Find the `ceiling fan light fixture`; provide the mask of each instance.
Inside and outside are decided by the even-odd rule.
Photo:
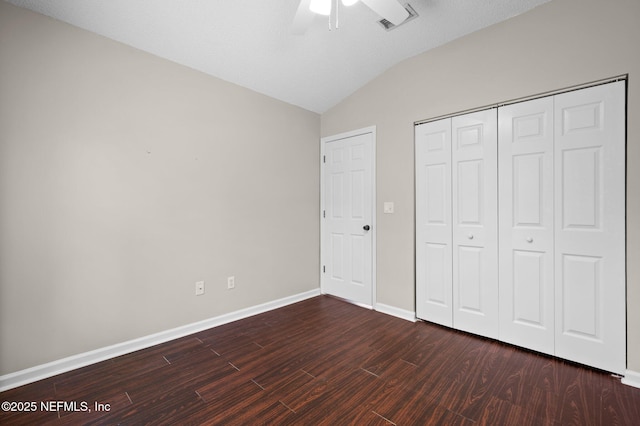
[[[319,14],[327,16],[330,15],[332,6],[332,0],[311,0],[309,5],[309,9],[313,12]]]
[[[345,6],[350,6],[358,2],[358,0],[342,0],[342,4]]]

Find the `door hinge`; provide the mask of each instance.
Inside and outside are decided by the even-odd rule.
[[[323,163],[326,163],[326,155],[323,155]]]
[[[323,218],[326,218],[326,212],[327,211],[323,210]]]
[[[323,273],[326,273],[326,267],[327,266],[323,265]]]

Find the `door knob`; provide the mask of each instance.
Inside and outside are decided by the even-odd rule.
[[[364,227],[363,225],[363,229],[366,231],[369,231],[370,230],[370,226],[369,225],[365,225]]]
[[[526,240],[528,243],[532,243],[533,242],[533,238],[531,237],[527,237]]]
[[[469,238],[468,239],[472,240],[474,237],[474,235],[470,233],[470,235],[469,233],[467,237]]]

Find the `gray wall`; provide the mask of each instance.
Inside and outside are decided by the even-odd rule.
[[[319,287],[319,154],[320,116],[147,54],[37,14],[0,2],[0,375],[314,289]],[[194,296],[194,282],[206,280],[206,295]],[[235,274],[236,290],[226,291],[226,276]]]
[[[415,303],[414,284],[414,187],[413,122],[425,119],[628,73],[627,206],[627,268],[628,368],[640,372],[640,234],[640,193],[637,189],[640,175],[640,103],[640,24],[640,2],[636,0],[554,0],[527,13],[470,35],[403,62],[364,87],[322,116],[322,137],[372,125],[377,125],[377,207],[378,233],[377,248],[377,302],[413,311]],[[395,201],[396,213],[388,216],[382,213],[383,201]]]

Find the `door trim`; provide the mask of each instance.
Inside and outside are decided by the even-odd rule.
[[[335,141],[361,135],[368,134],[372,134],[372,150],[371,155],[372,179],[371,186],[372,214],[371,227],[372,241],[371,248],[372,252],[371,267],[371,296],[372,306],[366,305],[353,301],[347,300],[349,302],[372,309],[376,306],[377,295],[376,294],[376,255],[377,227],[376,212],[377,208],[376,195],[376,180],[377,175],[376,170],[376,147],[377,143],[376,132],[376,125],[367,127],[334,135],[321,138],[320,141],[320,208],[319,212],[320,224],[320,266],[319,270],[320,278],[320,290],[322,294],[326,294],[326,285],[324,281],[323,265],[325,265],[326,253],[326,249],[324,241],[325,225],[323,218],[323,213],[325,209],[325,202],[324,198],[325,190],[325,169],[323,166],[325,155],[325,148],[326,144]]]

